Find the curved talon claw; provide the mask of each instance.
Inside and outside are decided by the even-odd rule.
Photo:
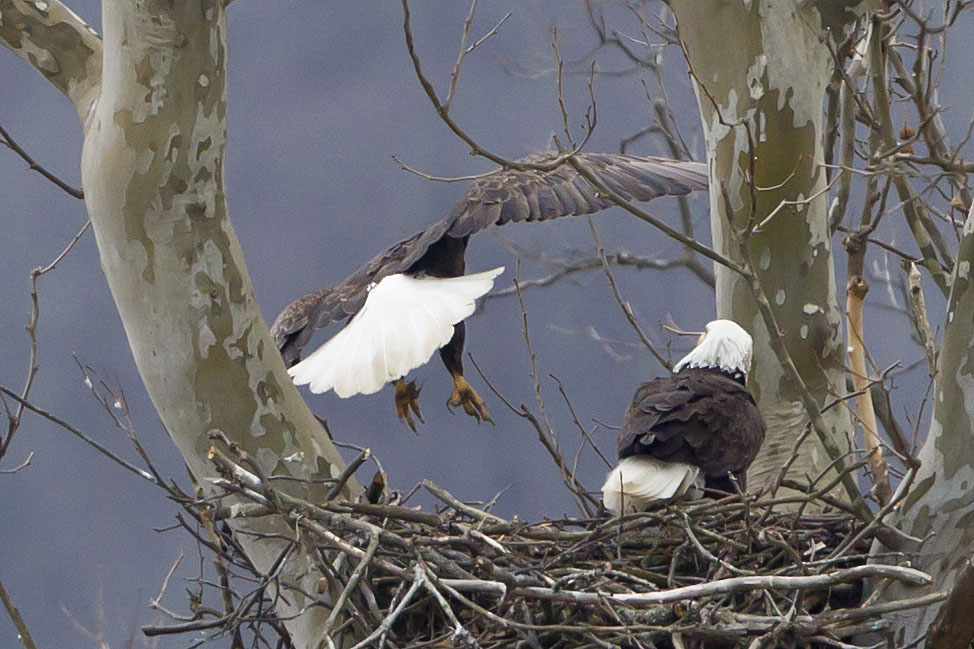
[[[487,421],[494,425],[494,422],[489,415],[484,401],[470,385],[462,375],[458,374],[454,376],[454,389],[452,394],[446,404],[448,409],[453,413],[453,407],[462,406],[465,413],[474,418],[479,422],[483,421]]]
[[[414,380],[407,383],[402,379],[395,381],[395,405],[398,418],[402,421],[415,433],[417,432],[416,426],[413,417],[413,413],[420,423],[425,423],[420,410],[419,405],[417,400],[422,389],[417,387]]]

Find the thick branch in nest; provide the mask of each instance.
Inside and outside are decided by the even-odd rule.
[[[880,556],[866,564],[871,538],[850,513],[803,515],[783,509],[795,499],[757,500],[738,495],[612,519],[586,518],[527,523],[507,520],[461,501],[430,481],[423,484],[447,507],[436,514],[396,506],[361,503],[310,503],[281,492],[238,463],[247,461],[238,448],[228,447],[227,452],[213,452],[212,459],[230,479],[217,480],[218,486],[257,505],[220,508],[227,516],[274,515],[290,520],[301,543],[332,556],[336,550],[349,570],[331,570],[328,587],[341,595],[330,617],[332,634],[341,632],[339,620],[346,619],[370,642],[389,641],[399,646],[455,641],[481,647],[546,645],[557,637],[571,643],[600,646],[667,641],[675,634],[688,639],[737,643],[747,638],[773,642],[785,632],[799,642],[838,641],[865,628],[884,628],[887,612],[944,601],[948,593],[937,592],[876,606],[857,606],[862,579],[924,585],[931,583],[929,575],[914,569],[885,563]],[[240,613],[226,621],[227,626],[254,623],[253,615]],[[354,615],[354,611],[373,611],[379,615]]]

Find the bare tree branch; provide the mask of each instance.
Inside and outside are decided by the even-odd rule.
[[[7,0],[0,5],[0,42],[48,80],[63,94],[68,97],[82,121],[86,119],[99,90],[102,70],[102,43],[95,31],[59,0],[47,0],[40,2],[25,0]]]
[[[4,128],[0,124],[0,144],[2,144],[22,158],[28,165],[31,170],[36,171],[73,197],[84,200],[84,195],[82,190],[72,187],[37,162],[16,142]]]
[[[1,582],[0,583],[0,598],[14,626],[17,630],[18,638],[26,649],[37,649],[29,629],[26,623]]]

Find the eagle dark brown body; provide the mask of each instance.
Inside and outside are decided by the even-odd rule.
[[[746,470],[757,455],[765,435],[765,424],[754,399],[745,386],[753,355],[753,339],[748,332],[732,320],[718,319],[707,323],[694,348],[674,365],[672,376],[655,379],[639,386],[632,402],[624,416],[618,439],[618,463],[609,473],[602,488],[603,502],[607,509],[620,514],[645,510],[652,502],[684,498],[699,498],[707,487],[729,493],[746,488]]]
[[[682,462],[700,467],[705,477],[705,486],[733,493],[734,489],[727,476],[732,473],[742,490],[746,488],[746,469],[756,457],[765,436],[765,425],[753,397],[743,384],[726,373],[716,369],[686,368],[676,375],[652,380],[639,386],[632,402],[625,414],[618,441],[618,455],[620,459],[635,455],[648,455],[667,462]]]

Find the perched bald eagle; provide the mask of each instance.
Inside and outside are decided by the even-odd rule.
[[[672,376],[656,379],[640,385],[625,414],[618,440],[619,463],[610,473],[602,489],[604,505],[615,512],[640,511],[653,501],[682,497],[700,497],[705,487],[733,493],[734,489],[729,476],[733,476],[742,490],[746,488],[746,470],[756,456],[765,436],[765,424],[753,397],[745,386],[752,356],[752,337],[742,328],[731,320],[716,320],[708,323],[695,348],[674,366]]]
[[[505,169],[474,180],[448,217],[387,249],[347,279],[305,296],[286,307],[272,325],[271,332],[296,384],[308,384],[314,393],[333,389],[341,397],[373,393],[389,382],[395,382],[396,413],[414,431],[413,414],[422,421],[415,382],[406,383],[404,376],[411,370],[426,363],[437,349],[455,384],[446,406],[460,406],[478,421],[489,418],[485,403],[463,376],[462,355],[465,333],[463,319],[474,312],[476,299],[489,291],[501,268],[465,276],[465,250],[470,236],[492,225],[589,214],[612,206],[567,162],[548,172]],[[681,195],[708,188],[705,164],[614,154],[581,154],[576,156],[611,189],[629,200],[647,201],[663,195]],[[303,361],[297,362],[315,330],[345,320],[345,327]],[[553,153],[524,157],[526,163],[547,163],[555,158]]]

